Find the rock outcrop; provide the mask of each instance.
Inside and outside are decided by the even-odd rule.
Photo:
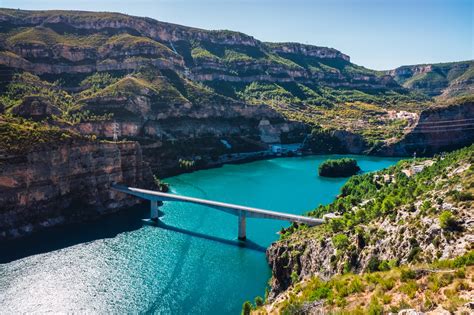
[[[12,113],[19,116],[35,120],[41,120],[51,116],[52,115],[60,115],[60,110],[53,105],[47,100],[43,98],[34,96],[30,96],[24,98],[21,104],[13,109]]]
[[[140,146],[135,142],[113,143],[81,142],[82,143],[64,144],[52,149],[46,146],[24,155],[1,155],[0,160],[0,240],[19,237],[47,227],[78,221],[83,221],[136,204],[138,200],[110,190],[111,183],[122,183],[127,185],[153,188],[153,179],[148,165],[143,161]]]
[[[381,155],[394,156],[409,156],[414,154],[427,156],[439,152],[452,150],[474,143],[474,103],[471,97],[465,99],[461,99],[454,104],[450,104],[438,107],[434,107],[426,110],[421,113],[418,121],[414,128],[408,133],[398,142],[393,144],[389,143],[373,151],[373,153]]]

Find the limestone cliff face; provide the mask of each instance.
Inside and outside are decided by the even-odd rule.
[[[224,31],[210,31],[157,21],[150,18],[138,17],[115,13],[95,13],[80,11],[22,11],[18,13],[13,10],[5,9],[0,16],[0,22],[7,24],[16,26],[45,25],[55,25],[59,26],[68,25],[74,28],[86,31],[95,30],[113,30],[130,29],[154,39],[162,41],[170,41],[174,42],[185,39],[204,40],[228,44],[240,44],[250,46],[256,46],[259,42],[252,37],[238,32]]]
[[[333,48],[321,47],[316,46],[289,42],[291,43],[267,43],[271,50],[276,53],[291,54],[299,54],[307,56],[322,58],[341,59],[346,61],[350,61],[350,57]]]
[[[416,152],[419,155],[430,155],[438,152],[451,150],[474,143],[474,103],[471,101],[465,101],[455,105],[439,107],[435,107],[422,112],[415,128],[410,132],[399,142],[392,144],[387,144],[374,152],[375,154],[394,156],[409,156]]]
[[[439,258],[448,259],[464,254],[469,244],[474,240],[469,232],[456,235],[454,240],[447,238],[440,226],[437,218],[424,218],[421,224],[422,234],[419,228],[408,227],[404,225],[393,225],[389,219],[379,220],[377,224],[379,231],[383,231],[385,237],[377,239],[374,243],[366,244],[355,234],[349,235],[351,244],[355,244],[354,252],[343,257],[342,262],[335,263],[334,258],[339,254],[330,239],[317,240],[313,238],[303,239],[301,241],[287,240],[272,244],[267,250],[267,259],[272,271],[271,289],[270,299],[274,298],[287,289],[292,283],[292,273],[296,272],[299,280],[317,276],[327,280],[336,274],[344,274],[344,261],[349,261],[358,267],[353,272],[360,273],[368,271],[371,259],[386,260],[398,259],[401,264],[409,263],[410,253],[413,253],[414,248],[418,248],[423,254],[423,260],[432,261]],[[418,211],[414,215],[403,211],[398,218],[408,221],[413,220]],[[472,219],[472,214],[465,212],[466,224],[462,226],[467,231],[473,231],[468,222]],[[435,238],[439,243],[433,245]]]
[[[87,122],[76,125],[72,128],[82,134],[97,135],[101,137],[112,137],[114,132],[114,124],[118,125],[118,136],[128,138],[142,138],[143,158],[150,166],[154,173],[161,177],[186,171],[179,168],[179,159],[199,160],[203,167],[214,164],[217,157],[232,153],[237,153],[254,151],[267,150],[266,144],[279,143],[283,134],[299,133],[303,134],[305,130],[304,124],[293,122],[287,122],[278,117],[270,121],[268,117],[256,115],[254,118],[244,118],[240,117],[230,118],[209,117],[205,118],[171,118],[159,121],[151,120],[109,122]],[[220,139],[227,140],[233,148],[226,148]]]
[[[149,166],[143,161],[140,146],[135,142],[116,143],[84,143],[64,144],[53,148],[43,147],[27,154],[18,155],[3,155],[0,159],[0,240],[19,237],[44,228],[70,222],[86,220],[136,204],[139,200],[115,192],[110,189],[110,185],[115,182],[144,187],[152,187],[153,181]]]
[[[0,65],[41,74],[91,73],[96,72],[133,70],[150,65],[159,69],[171,69],[197,81],[251,82],[255,81],[278,82],[323,83],[330,86],[357,87],[380,89],[401,87],[389,76],[381,76],[374,71],[359,67],[356,71],[343,69],[347,67],[352,69],[354,65],[350,63],[350,57],[335,49],[296,43],[264,43],[250,36],[238,32],[228,31],[211,31],[156,21],[156,20],[113,13],[98,13],[74,11],[21,11],[2,9],[0,13],[0,25],[4,30],[4,36],[0,36]],[[10,32],[15,28],[19,32]]]

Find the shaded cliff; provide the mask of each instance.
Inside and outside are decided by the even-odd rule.
[[[0,156],[0,240],[22,236],[41,229],[70,222],[86,220],[136,204],[139,200],[111,191],[109,186],[115,182],[133,186],[148,187],[153,187],[153,178],[147,164],[143,162],[140,146],[135,142],[112,143],[104,143],[85,141],[75,141],[70,143],[56,144],[52,147],[47,145],[36,147],[34,151],[19,154],[4,152]]]

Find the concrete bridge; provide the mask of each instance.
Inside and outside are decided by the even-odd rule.
[[[158,201],[176,201],[202,205],[237,216],[238,218],[238,237],[241,241],[246,239],[246,218],[273,219],[306,224],[310,226],[320,225],[320,224],[324,223],[324,219],[320,219],[297,215],[243,206],[215,201],[183,196],[155,191],[117,185],[113,185],[111,189],[142,198],[150,201],[150,219],[156,221],[158,220]]]

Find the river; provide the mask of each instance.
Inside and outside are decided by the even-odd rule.
[[[239,314],[243,302],[263,294],[271,273],[265,259],[265,248],[279,237],[277,233],[282,226],[289,226],[287,222],[261,219],[247,219],[247,240],[244,246],[237,241],[237,217],[201,206],[178,203],[167,203],[160,209],[164,214],[160,228],[141,221],[150,214],[147,206],[139,206],[104,218],[98,221],[54,228],[0,247],[0,313],[51,312],[128,313],[144,312],[166,314]],[[333,200],[346,179],[331,179],[317,177],[317,166],[329,156],[311,156],[265,160],[184,174],[166,179],[174,193],[273,210],[299,214]],[[399,159],[361,156],[354,156],[364,172],[379,170],[394,164]]]

